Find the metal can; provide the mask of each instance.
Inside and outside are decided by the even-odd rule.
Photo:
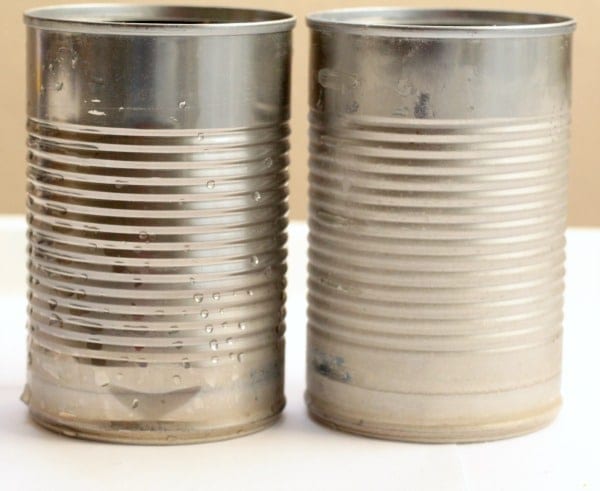
[[[279,12],[218,8],[160,6],[84,5],[48,7],[26,12],[27,38],[28,149],[29,329],[28,381],[23,396],[35,421],[53,430],[81,438],[136,443],[174,443],[223,439],[252,432],[271,424],[283,408],[284,292],[287,192],[290,47],[294,17]]]
[[[459,442],[498,439],[533,431],[551,422],[560,406],[564,242],[567,196],[567,164],[569,153],[571,42],[574,23],[570,18],[532,13],[382,8],[327,11],[307,17],[312,31],[310,81],[310,229],[307,405],[313,418],[339,429],[381,438],[433,442]]]

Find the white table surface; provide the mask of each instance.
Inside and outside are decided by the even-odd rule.
[[[523,490],[532,491],[600,489],[600,323],[600,229],[571,229],[568,233],[563,392],[565,402],[559,417],[550,427],[531,435],[498,442],[457,445],[425,445],[381,441],[348,435],[323,428],[308,419],[303,402],[305,337],[306,225],[298,221],[290,226],[286,390],[288,404],[281,420],[269,429],[253,435],[223,442],[168,447],[134,446],[87,442],[56,435],[40,428],[31,422],[19,397],[25,378],[25,226],[23,217],[0,217],[0,306],[4,320],[0,334],[0,490],[104,490],[202,490],[215,489],[268,490],[272,489],[343,490],[359,489],[444,490]]]

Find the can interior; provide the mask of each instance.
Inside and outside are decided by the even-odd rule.
[[[480,29],[525,28],[535,28],[573,24],[573,19],[566,17],[547,14],[525,12],[503,11],[467,10],[380,8],[362,9],[346,9],[318,12],[308,16],[309,25],[323,27],[336,25],[340,27],[346,25],[351,26],[372,27],[434,29]]]
[[[69,5],[34,9],[25,13],[25,18],[29,20],[113,25],[134,24],[167,25],[247,24],[292,20],[293,16],[280,12],[264,10],[229,8],[201,7],[190,6],[136,5],[87,4],[83,5]]]
[[[191,25],[200,24],[223,24],[228,23],[228,21],[213,19],[146,19],[141,18],[137,19],[112,19],[105,21],[108,22],[118,23],[137,24],[187,24]]]

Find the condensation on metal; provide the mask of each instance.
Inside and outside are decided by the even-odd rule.
[[[43,9],[28,13],[29,99],[28,109],[29,335],[28,382],[23,397],[37,421],[64,434],[87,438],[138,443],[172,443],[226,438],[254,431],[270,423],[283,409],[284,295],[287,190],[289,33],[294,19],[270,12],[188,8],[185,37],[178,37],[179,8],[98,6]],[[170,37],[155,36],[156,24],[149,33],[133,21],[164,22]],[[62,26],[56,31],[43,24],[49,20]],[[74,33],[70,29],[73,15],[80,22]],[[219,36],[205,35],[218,25]],[[264,31],[264,22],[278,29]],[[110,34],[123,28],[121,37]]]
[[[312,32],[310,164],[310,223],[308,369],[307,401],[312,416],[325,423],[348,431],[385,438],[424,441],[468,441],[494,439],[531,431],[550,422],[560,406],[563,273],[568,159],[571,21],[554,17],[551,36],[544,29],[545,17],[538,17],[539,25],[522,26],[528,33],[541,33],[519,38],[520,22],[536,23],[532,13],[524,20],[517,14],[484,13],[392,10],[378,11],[351,10],[318,14],[308,19]],[[496,27],[448,26],[458,18],[475,25],[485,18]],[[509,22],[513,39],[506,40],[503,22]],[[425,29],[423,39],[415,34]]]

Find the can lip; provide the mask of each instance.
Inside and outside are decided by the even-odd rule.
[[[571,33],[575,28],[575,19],[566,16],[535,12],[519,11],[456,9],[421,9],[386,7],[352,8],[321,11],[309,14],[306,19],[308,26],[316,30],[339,31],[347,33],[374,36],[428,38],[468,38],[544,36]]]
[[[62,5],[37,8],[25,11],[23,19],[26,26],[47,30],[90,33],[165,36],[234,35],[272,33],[289,31],[294,27],[296,20],[293,15],[282,12],[266,10],[185,5],[140,5],[91,3],[87,4]]]

